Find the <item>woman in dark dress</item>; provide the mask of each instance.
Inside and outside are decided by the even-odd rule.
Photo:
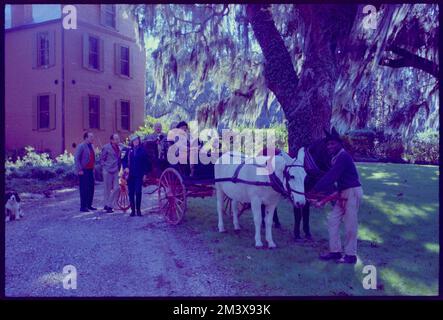
[[[126,153],[122,163],[124,169],[124,173],[128,176],[128,181],[129,197],[131,208],[131,212],[130,216],[141,216],[141,203],[143,182],[144,178],[149,172],[151,168],[148,156],[141,143],[141,140],[139,136],[131,136],[131,148]]]

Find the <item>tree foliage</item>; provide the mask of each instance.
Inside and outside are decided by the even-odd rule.
[[[255,14],[262,15],[268,11],[269,26],[274,25],[276,30],[271,36],[269,29],[260,38],[259,20],[254,24],[252,5],[222,4],[206,4],[184,5],[171,4],[167,5],[133,5],[133,11],[144,31],[148,54],[147,77],[147,108],[157,117],[174,113],[176,118],[197,119],[201,122],[223,126],[239,122],[250,124],[268,114],[270,110],[284,113],[289,126],[290,144],[295,140],[291,133],[303,141],[302,135],[315,136],[322,133],[303,128],[306,122],[316,123],[319,131],[326,118],[342,132],[368,127],[400,132],[404,139],[427,128],[438,129],[438,79],[434,76],[438,70],[438,6],[431,4],[396,4],[378,5],[376,14],[377,28],[364,28],[363,5],[302,5],[282,4],[261,6]],[[281,83],[285,72],[289,75],[286,83]],[[274,51],[277,42],[280,48]],[[286,93],[279,96],[279,90]]]

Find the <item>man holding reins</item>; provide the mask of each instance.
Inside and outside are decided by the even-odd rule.
[[[333,208],[328,214],[329,253],[320,255],[320,260],[334,260],[340,263],[356,264],[357,258],[358,212],[363,193],[357,169],[351,156],[343,147],[343,143],[337,131],[333,128],[332,133],[327,136],[327,148],[328,152],[332,157],[331,163],[332,167],[317,183],[312,190],[312,194],[328,193],[336,183],[337,192],[327,197],[320,201],[314,201],[314,205],[318,207],[322,207],[334,197],[337,199]],[[344,256],[342,254],[342,246],[340,236],[340,225],[343,220],[345,229]]]

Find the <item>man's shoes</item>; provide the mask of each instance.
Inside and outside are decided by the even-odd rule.
[[[142,215],[140,210],[137,211],[137,216],[140,216],[141,218]]]
[[[312,235],[310,234],[306,234],[305,236],[305,240],[310,242],[313,241]]]
[[[338,260],[342,258],[342,254],[339,252],[328,252],[330,253],[322,254],[319,257],[320,260],[328,261],[331,260]]]
[[[108,213],[113,213],[114,212],[113,208],[109,207],[106,209],[107,214]]]
[[[96,211],[98,209],[96,208],[91,206],[87,208],[92,211]]]
[[[89,208],[80,208],[80,212],[88,212],[91,211],[87,209]]]
[[[337,260],[336,263],[351,264],[356,264],[357,260],[357,257],[354,255],[344,255],[341,259]]]
[[[131,212],[130,216],[133,217],[135,216],[135,212]]]

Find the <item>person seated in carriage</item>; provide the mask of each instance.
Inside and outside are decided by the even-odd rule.
[[[186,176],[192,176],[194,167],[191,163],[191,149],[194,148],[194,141],[191,141],[190,131],[187,122],[181,120],[172,131],[174,138],[173,142],[177,148],[175,154],[175,156],[179,158],[179,162],[176,166],[180,173]]]
[[[162,131],[162,125],[159,121],[153,125],[154,133],[147,135],[143,140],[143,142],[151,141],[155,141],[157,143],[158,147],[158,159],[161,160],[166,160],[167,144],[167,134]]]

